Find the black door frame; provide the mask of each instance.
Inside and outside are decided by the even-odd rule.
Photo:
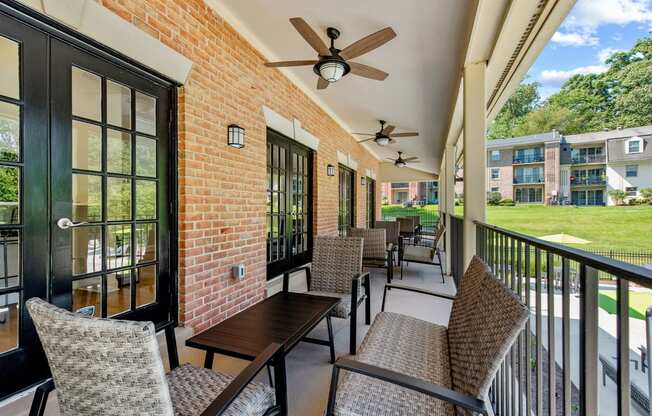
[[[312,257],[313,237],[313,199],[314,151],[277,131],[268,127],[266,137],[266,142],[276,144],[287,149],[288,155],[286,158],[285,179],[285,187],[286,191],[285,200],[286,213],[285,223],[286,259],[282,261],[277,261],[267,264],[267,281],[294,267],[310,262]],[[309,202],[307,209],[308,235],[308,250],[298,255],[292,255],[292,245],[291,239],[293,234],[293,226],[287,208],[291,206],[292,194],[291,190],[292,170],[291,166],[293,150],[303,153],[308,159],[308,193],[307,197]]]
[[[376,219],[376,207],[375,209],[376,201],[376,181],[370,177],[366,177],[366,187],[367,185],[366,194],[367,197],[366,202],[366,208],[367,210],[365,219],[367,224],[366,225],[367,228],[374,228]]]
[[[162,138],[168,142],[168,185],[169,198],[165,205],[168,213],[169,229],[169,284],[170,288],[169,317],[176,325],[178,321],[178,181],[177,174],[178,158],[177,89],[181,84],[125,55],[94,40],[49,17],[42,14],[15,0],[0,0],[0,19],[8,19],[41,34],[45,40],[44,54],[34,51],[29,54],[30,58],[42,60],[41,64],[24,65],[24,58],[20,67],[29,73],[45,77],[44,87],[39,90],[46,97],[40,97],[47,109],[39,115],[42,121],[31,123],[20,130],[24,149],[30,128],[34,130],[30,136],[37,139],[39,130],[46,135],[45,141],[49,143],[50,109],[49,83],[50,71],[50,42],[54,39],[108,62],[169,90],[168,138]],[[21,304],[30,297],[36,296],[50,298],[52,281],[49,260],[52,255],[50,224],[52,210],[50,206],[50,191],[49,146],[42,146],[42,141],[40,146],[33,145],[43,153],[47,161],[39,166],[43,171],[40,176],[44,183],[41,201],[31,204],[23,204],[21,215],[30,215],[26,210],[27,205],[40,207],[41,211],[48,213],[42,215],[42,229],[37,232],[39,243],[26,244],[21,253],[22,272],[25,276],[30,269],[37,266],[38,262],[25,261],[30,252],[49,254],[42,281],[22,287],[23,292]],[[23,346],[25,337],[35,338],[38,351],[28,348],[19,348],[0,355],[0,359],[12,357],[11,367],[2,366],[3,372],[15,368],[20,378],[6,377],[8,385],[0,380],[0,400],[32,387],[48,376],[49,371],[34,329],[24,306],[21,310],[21,328],[19,341]],[[30,231],[26,223],[25,231]],[[18,356],[19,352],[23,355],[22,359]],[[136,316],[133,318],[149,318]],[[31,47],[26,42],[25,47]]]
[[[341,199],[342,193],[341,184],[339,181],[342,172],[350,175],[349,185],[350,189],[349,222],[348,227],[352,228],[356,227],[356,200],[357,196],[356,185],[356,171],[340,163],[338,166],[338,229],[340,235],[345,235],[342,227],[343,225],[340,220],[342,215],[342,203]]]

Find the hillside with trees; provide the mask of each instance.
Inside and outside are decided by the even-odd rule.
[[[488,139],[512,137],[547,132],[555,129],[566,135],[592,131],[652,125],[652,38],[646,38],[637,42],[631,50],[624,52],[616,52],[604,63],[609,67],[605,72],[598,74],[578,74],[567,80],[559,91],[542,102],[538,91],[539,84],[535,82],[521,84],[496,117],[487,134]]]

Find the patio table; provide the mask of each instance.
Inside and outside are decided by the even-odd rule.
[[[332,327],[330,313],[341,300],[338,298],[290,292],[280,292],[204,331],[188,339],[185,345],[206,351],[204,367],[212,369],[214,353],[222,354],[247,360],[253,360],[273,342],[281,344],[283,352],[273,364],[277,388],[284,384],[277,382],[285,378],[285,356],[301,341],[330,346],[331,361],[334,361],[334,348]],[[327,321],[329,341],[310,338],[306,336],[325,317]],[[287,392],[283,391],[277,397],[285,397],[284,403],[278,403],[283,409],[287,409]]]

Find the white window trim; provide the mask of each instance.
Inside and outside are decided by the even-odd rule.
[[[638,154],[643,152],[643,139],[640,137],[636,136],[626,140],[625,143],[625,153],[628,154]],[[638,142],[639,144],[639,151],[635,152],[630,152],[630,143],[632,143],[633,142]]]
[[[638,165],[626,165],[625,168],[625,177],[638,177]],[[635,169],[635,175],[628,175],[628,167],[634,167]]]

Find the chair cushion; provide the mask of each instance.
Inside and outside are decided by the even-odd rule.
[[[382,311],[376,317],[360,347],[357,355],[349,358],[398,372],[450,388],[451,382],[448,354],[447,331],[445,327],[404,315]],[[453,406],[445,402],[393,384],[343,370],[341,374],[337,393],[335,415],[342,416],[415,415],[454,415]]]
[[[408,245],[404,247],[403,260],[406,261],[429,263],[434,263],[434,258],[435,252],[433,248],[421,246]]]
[[[351,311],[351,293],[341,293],[318,291],[308,291],[307,293],[312,295],[333,297],[342,299],[332,311],[331,315],[336,317],[346,319],[350,315]],[[362,286],[360,285],[358,295],[358,302],[362,301],[365,297]]]
[[[177,416],[198,416],[210,405],[233,379],[233,377],[207,369],[195,367],[189,364],[185,364],[166,374],[175,414]],[[241,392],[225,412],[223,416],[257,416],[262,415],[275,404],[274,389],[264,384],[252,382]]]

